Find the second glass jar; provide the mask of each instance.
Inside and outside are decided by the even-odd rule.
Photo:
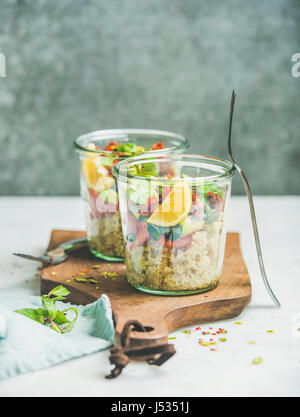
[[[124,261],[125,249],[120,218],[118,192],[115,179],[112,174],[112,169],[115,164],[130,157],[151,152],[155,154],[183,153],[188,146],[187,140],[180,135],[171,132],[143,129],[116,129],[91,132],[76,139],[75,146],[80,158],[80,173],[81,195],[85,203],[87,239],[90,251],[97,257],[111,262]],[[148,176],[152,175],[151,167],[147,166],[148,171],[142,171],[143,175]]]

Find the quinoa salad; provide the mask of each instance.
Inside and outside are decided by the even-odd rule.
[[[120,188],[121,198],[127,201],[127,205],[123,219],[123,228],[126,246],[126,256],[127,278],[130,283],[137,288],[154,293],[165,292],[195,291],[199,292],[214,288],[218,283],[221,275],[225,244],[225,234],[223,226],[225,199],[229,184],[218,185],[209,182],[191,185],[184,181],[171,184],[175,173],[171,170],[166,174],[170,180],[170,186],[153,180],[147,187],[139,182],[132,181]]]
[[[85,203],[88,244],[92,253],[98,256],[104,255],[110,257],[124,258],[125,254],[125,245],[124,245],[119,208],[118,194],[115,180],[112,174],[112,167],[122,159],[138,155],[147,151],[164,149],[164,142],[157,142],[152,145],[151,149],[139,146],[132,142],[118,143],[114,141],[110,141],[104,148],[105,154],[101,154],[101,149],[92,142],[87,144],[86,149],[87,151],[81,159],[81,192]]]

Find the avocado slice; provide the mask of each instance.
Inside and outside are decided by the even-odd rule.
[[[184,221],[180,223],[180,224],[182,228],[182,237],[183,237],[198,231],[202,229],[204,225],[205,222],[201,220],[192,220],[191,216],[188,216]]]

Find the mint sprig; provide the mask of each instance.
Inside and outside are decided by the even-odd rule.
[[[42,295],[42,308],[34,309],[26,308],[14,311],[17,313],[25,316],[44,325],[49,325],[52,329],[61,334],[70,332],[73,328],[78,317],[78,312],[76,308],[72,307],[65,309],[61,311],[56,307],[56,301],[60,301],[65,300],[70,293],[66,288],[61,285],[52,290],[46,295]],[[76,314],[73,320],[69,320],[66,315],[67,311],[72,311]]]

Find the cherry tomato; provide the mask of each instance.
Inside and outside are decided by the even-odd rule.
[[[152,150],[157,150],[164,149],[164,145],[163,142],[159,142],[155,143],[152,147]]]

